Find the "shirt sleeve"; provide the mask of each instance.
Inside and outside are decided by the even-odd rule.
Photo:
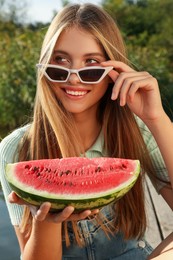
[[[158,179],[157,183],[153,183],[158,193],[166,184],[167,183],[164,183],[169,181],[169,177],[168,172],[165,165],[164,161],[158,146],[152,134],[148,128],[144,123],[144,122],[137,118],[137,122],[139,126],[141,132],[145,143],[149,152],[151,158],[155,171],[156,175],[159,179],[163,180],[163,182],[159,180]]]
[[[23,212],[23,206],[18,205],[16,204],[12,204],[8,202],[8,196],[11,192],[12,190],[7,181],[5,175],[5,171],[7,163],[13,163],[15,160],[17,154],[17,150],[18,144],[25,132],[27,127],[26,126],[18,129],[13,132],[2,140],[0,144],[0,180],[4,196],[4,197],[12,224],[14,225],[18,225],[20,224]]]

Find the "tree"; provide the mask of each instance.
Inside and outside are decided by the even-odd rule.
[[[104,0],[103,6],[113,17],[118,24],[123,34],[126,43],[130,61],[134,64],[137,69],[150,71],[149,72],[158,79],[165,109],[169,116],[173,121],[173,116],[171,110],[173,111],[173,55],[173,15],[172,17],[173,9],[172,0],[144,0],[142,6],[141,1],[115,0]],[[36,24],[22,25],[19,21],[17,10],[16,11],[16,16],[7,16],[11,19],[3,20],[4,14],[1,7],[0,20],[0,51],[1,55],[0,64],[0,127],[0,136],[6,135],[9,131],[26,122],[33,107],[36,88],[36,69],[35,65],[38,61],[41,44],[48,26],[41,24]],[[10,4],[13,0],[0,0],[0,8],[5,2]],[[62,5],[67,4],[68,1],[62,1]]]
[[[173,73],[172,69],[173,65],[173,25],[173,15],[172,17],[173,9],[172,0],[148,0],[128,1],[118,0],[120,1],[112,0],[106,0],[102,2],[103,6],[113,17],[118,24],[124,36],[127,45],[127,49],[129,54],[129,58],[138,69],[150,71],[149,72],[158,79],[160,87],[163,102],[166,111],[173,121],[173,110]]]
[[[5,132],[10,130],[18,126],[27,121],[28,117],[33,106],[36,87],[36,68],[35,64],[38,62],[39,54],[43,37],[45,30],[31,30],[28,28],[21,28],[11,22],[5,23],[0,22],[0,50],[1,54],[0,65],[0,73],[1,77],[0,86],[0,113],[1,131]]]
[[[65,6],[70,3],[68,0],[61,0],[62,4],[62,6]]]
[[[20,24],[26,21],[27,14],[28,2],[25,0],[26,1],[14,0],[0,0],[0,20],[3,21],[10,21],[15,23],[16,24]]]

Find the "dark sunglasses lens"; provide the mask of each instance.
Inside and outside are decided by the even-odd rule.
[[[59,81],[63,81],[67,79],[68,73],[67,71],[59,68],[55,68],[49,67],[46,69],[46,72],[51,79],[57,81],[55,80]]]
[[[82,80],[88,82],[95,82],[99,80],[103,74],[105,70],[106,69],[87,69],[89,70],[84,70],[79,72],[79,74]]]

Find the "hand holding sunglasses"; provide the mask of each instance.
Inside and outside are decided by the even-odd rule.
[[[49,64],[38,64],[36,65],[38,69],[43,69],[43,72],[47,79],[53,82],[61,82],[59,83],[67,82],[71,74],[71,73],[75,73],[79,78],[82,83],[89,84],[96,84],[100,82],[113,68],[113,66],[106,67],[96,66],[85,67],[80,69],[71,69],[65,68],[61,66]]]

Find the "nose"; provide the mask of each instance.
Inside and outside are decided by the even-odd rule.
[[[79,77],[78,77],[77,73],[71,72],[68,80],[71,84],[77,84],[77,83],[81,82]]]

